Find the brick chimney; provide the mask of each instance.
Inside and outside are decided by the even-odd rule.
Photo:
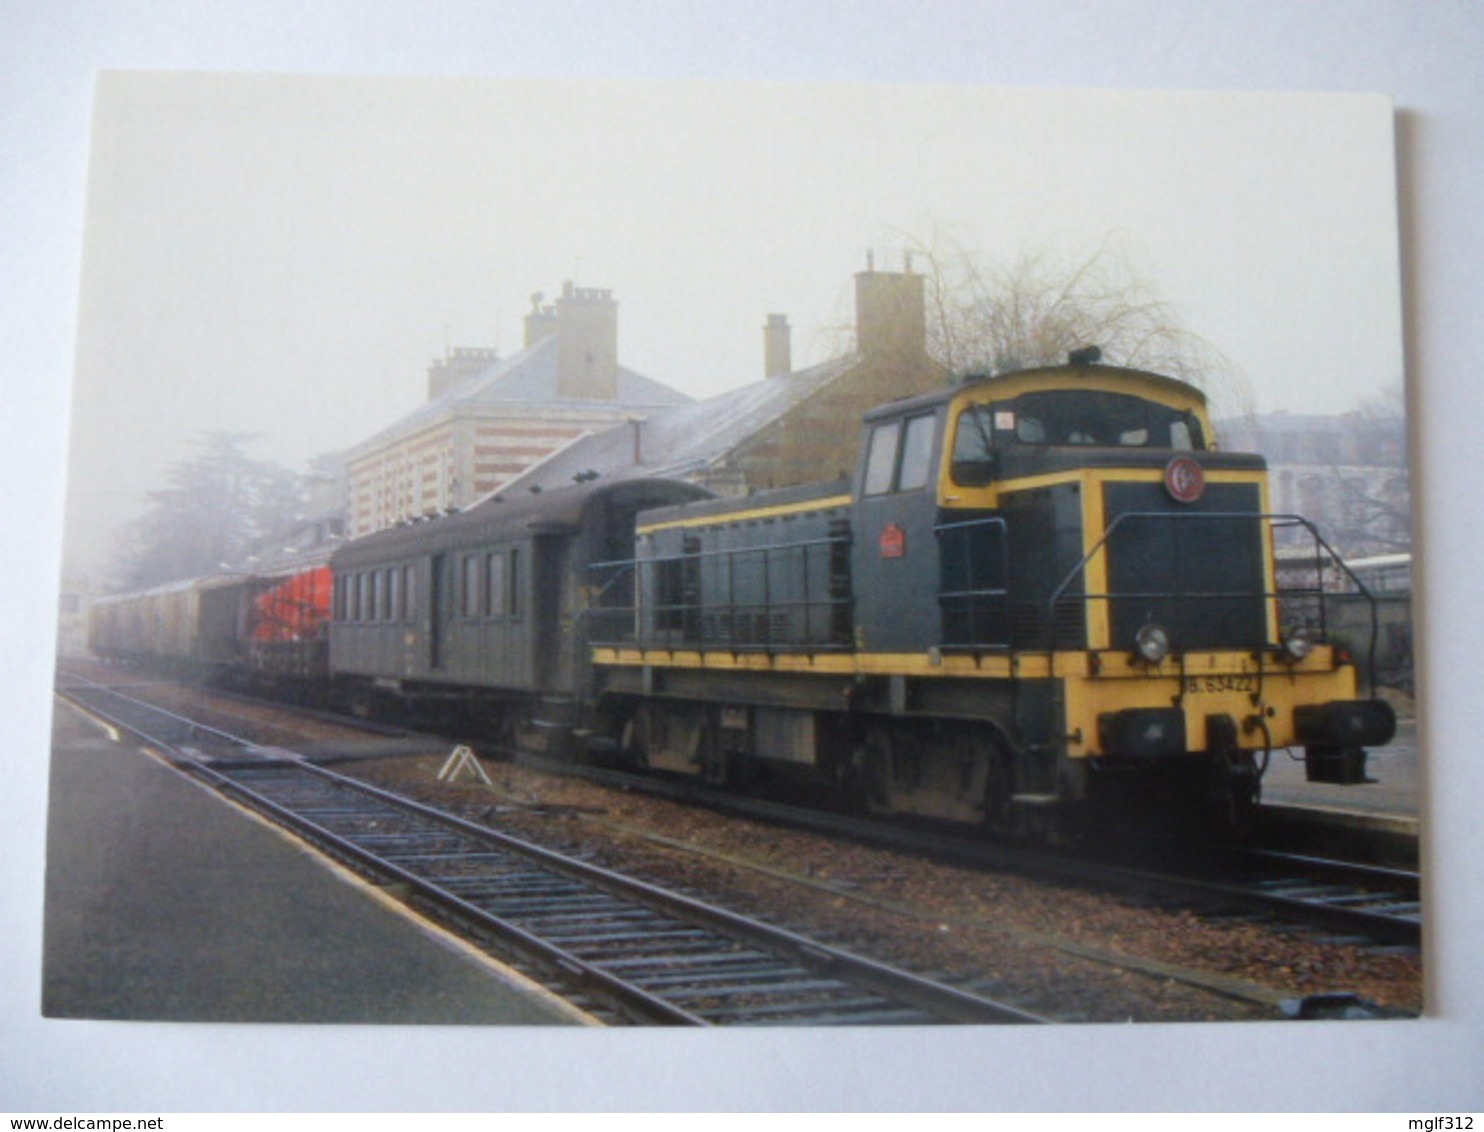
[[[525,316],[524,327],[524,347],[528,348],[546,337],[554,336],[558,330],[557,310],[554,305],[544,303],[544,293],[536,292],[531,295],[531,311]]]
[[[877,272],[874,267],[874,258],[868,251],[867,270],[856,274],[857,350],[861,355],[884,354],[916,359],[926,352],[925,278],[912,272],[909,259],[903,273]]]
[[[570,281],[564,284],[563,294],[555,305],[558,345],[557,396],[564,399],[603,400],[611,401],[617,399],[617,304],[609,289],[577,288]]]
[[[792,371],[791,354],[791,331],[786,315],[779,313],[769,313],[764,329],[764,352],[765,376],[770,378],[787,375]]]
[[[428,370],[428,399],[433,400],[455,388],[478,371],[499,360],[497,350],[492,348],[457,347],[448,352],[443,360],[434,360]]]

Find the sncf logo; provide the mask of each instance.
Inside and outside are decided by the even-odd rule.
[[[1172,498],[1181,503],[1193,503],[1202,496],[1205,486],[1204,470],[1195,459],[1184,455],[1171,460],[1165,469],[1164,480],[1166,489]]]

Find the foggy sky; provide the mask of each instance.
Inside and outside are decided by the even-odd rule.
[[[700,398],[762,377],[761,325],[770,311],[789,315],[799,367],[841,351],[853,314],[852,278],[873,248],[878,268],[899,269],[906,243],[938,240],[1005,263],[1028,251],[1081,259],[1104,243],[1234,364],[1256,409],[1337,412],[1399,384],[1402,370],[1391,103],[1377,96],[1008,91],[971,87],[351,78],[105,72],[97,89],[82,283],[69,486],[69,568],[97,569],[111,533],[202,430],[262,433],[251,454],[301,468],[314,455],[355,445],[421,401],[427,365],[453,346],[521,347],[521,321],[535,291],[554,297],[565,281],[612,289],[619,304],[619,356],[624,365]]]

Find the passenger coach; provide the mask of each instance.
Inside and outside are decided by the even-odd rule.
[[[368,715],[393,704],[454,706],[504,719],[536,740],[548,730],[568,734],[578,719],[577,700],[588,692],[587,569],[592,561],[631,553],[637,512],[706,494],[692,485],[654,479],[608,484],[589,482],[544,492],[495,497],[467,511],[374,534],[348,544],[334,556],[335,606],[330,638],[330,668],[344,698]]]

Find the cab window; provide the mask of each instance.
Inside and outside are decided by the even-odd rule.
[[[971,404],[958,416],[949,474],[956,485],[968,487],[987,485],[994,477],[993,415],[989,405]]]
[[[1029,445],[1174,448],[1187,450],[1205,447],[1200,427],[1194,415],[1132,395],[1094,390],[1053,390],[1023,394],[1013,404],[1013,431],[1016,442]]]
[[[870,435],[863,491],[868,496],[916,490],[926,486],[932,478],[932,460],[936,418],[933,414],[923,414],[903,421],[897,420],[878,425]]]
[[[897,490],[902,491],[916,490],[925,486],[930,478],[935,416],[925,415],[909,419],[903,440]]]
[[[868,453],[863,493],[868,496],[884,494],[890,491],[895,465],[897,442],[900,431],[900,422],[895,421],[875,427],[871,435]]]

